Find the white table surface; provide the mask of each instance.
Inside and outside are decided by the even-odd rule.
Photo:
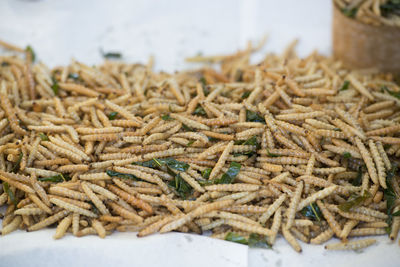
[[[229,53],[245,47],[248,40],[259,41],[263,35],[268,34],[269,39],[262,51],[282,52],[285,46],[295,38],[299,38],[298,53],[304,56],[316,49],[325,54],[331,53],[330,35],[331,5],[330,0],[204,0],[200,1],[168,0],[153,1],[139,0],[68,0],[0,0],[0,38],[24,47],[29,44],[33,47],[39,59],[49,65],[69,64],[71,57],[88,64],[95,64],[103,61],[98,49],[122,52],[127,62],[146,62],[150,54],[155,57],[156,69],[170,71],[196,67],[184,62],[184,58],[198,53],[209,54]],[[400,266],[400,247],[396,244],[391,244],[386,236],[378,237],[379,243],[361,252],[345,251],[332,252],[324,250],[323,246],[302,245],[304,251],[300,254],[295,253],[283,239],[279,238],[273,250],[249,249],[243,245],[192,235],[172,233],[164,235],[155,235],[138,240],[134,233],[116,233],[103,240],[93,236],[78,238],[69,236],[57,241],[52,240],[54,229],[48,229],[31,233],[19,231],[0,238],[0,266],[97,266],[237,266],[377,266]]]

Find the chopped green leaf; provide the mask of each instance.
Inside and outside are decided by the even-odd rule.
[[[23,154],[21,151],[17,160],[11,170],[11,172],[15,173],[19,170],[21,161],[22,161]]]
[[[56,77],[52,77],[51,79],[53,83],[51,86],[51,88],[56,96],[57,95],[58,95],[60,87],[59,86],[58,81],[54,78]]]
[[[397,163],[392,162],[392,169],[387,172],[386,181],[387,187],[384,191],[384,199],[386,200],[387,204],[387,213],[388,217],[386,221],[389,226],[385,229],[390,235],[392,224],[393,216],[392,212],[395,205],[396,199],[400,196],[397,196],[393,188],[392,181],[397,173],[398,167]]]
[[[268,242],[266,237],[255,233],[251,233],[248,239],[242,236],[232,232],[230,232],[226,235],[225,240],[229,241],[246,245],[253,248],[271,248],[271,246]]]
[[[67,77],[76,81],[80,80],[80,78],[79,74],[75,73],[69,73]]]
[[[186,146],[189,147],[196,141],[194,140],[190,140],[187,144]]]
[[[36,58],[36,55],[33,49],[30,45],[28,45],[25,50],[26,52],[30,53],[32,61],[33,62],[35,62]]]
[[[173,120],[175,119],[171,118],[169,114],[165,114],[161,116],[161,119],[165,121],[168,121]]]
[[[208,96],[210,92],[209,86],[203,86],[203,92],[205,96]]]
[[[246,121],[251,122],[260,122],[264,124],[265,124],[265,121],[263,117],[261,116],[256,112],[250,111],[251,110],[246,110]]]
[[[270,153],[268,149],[267,150],[267,155],[270,157],[280,157],[280,155],[278,154]]]
[[[188,126],[184,124],[182,124],[182,128],[187,131],[193,131],[193,129]]]
[[[148,160],[150,161],[138,162],[134,162],[131,164],[136,165],[137,165],[150,168],[157,168],[157,166],[153,160]]]
[[[99,210],[97,208],[92,201],[87,202],[91,205],[91,210],[96,214],[100,214]]]
[[[342,158],[348,159],[352,157],[351,153],[347,152],[344,152],[342,156],[344,157]]]
[[[384,198],[387,202],[387,212],[389,216],[392,212],[393,207],[394,209],[395,202],[397,197],[392,185],[392,180],[395,176],[397,172],[398,167],[397,164],[392,162],[392,166],[391,170],[388,171],[386,178],[387,189],[384,190]]]
[[[249,145],[256,146],[258,149],[260,146],[260,145],[257,140],[257,137],[256,136],[252,136],[252,137],[246,140],[242,145]]]
[[[314,203],[311,203],[311,204],[305,207],[301,210],[301,213],[306,217],[312,220],[321,221],[321,220],[323,217],[322,213],[318,206]]]
[[[204,109],[201,105],[198,105],[197,107],[192,114],[195,115],[204,116],[208,115],[207,114]]]
[[[165,165],[169,167],[178,171],[185,171],[189,168],[189,164],[186,164],[188,163],[178,161],[172,158],[164,158],[160,159],[153,159],[148,161],[142,162],[138,162],[134,163],[134,164],[146,167],[153,168],[158,168]]]
[[[201,83],[203,90],[204,95],[206,96],[210,93],[209,89],[207,85],[207,81],[205,77],[203,75],[199,80],[200,84]]]
[[[392,91],[386,86],[382,86],[382,90],[385,91],[386,91],[391,95],[399,99],[400,99],[400,92]]]
[[[356,16],[358,9],[356,8],[343,8],[342,11],[342,13],[346,16],[350,18],[354,18]]]
[[[246,238],[237,234],[230,232],[226,235],[225,240],[246,245],[248,244],[248,242]]]
[[[360,186],[362,182],[362,176],[363,174],[362,167],[359,167],[358,169],[356,178],[352,180],[352,185],[355,186]]]
[[[116,111],[109,113],[108,116],[109,120],[114,120],[118,114],[118,112],[114,112]]]
[[[174,169],[178,171],[185,171],[189,168],[189,164],[186,164],[188,163],[178,161],[172,158],[166,158],[162,159],[159,159],[159,162],[162,162],[160,163],[166,165],[170,168]]]
[[[339,128],[335,128],[332,130],[337,131],[343,131]]]
[[[213,180],[197,180],[197,181],[201,186],[205,186],[212,185],[216,182]]]
[[[359,205],[372,196],[371,195],[368,191],[365,190],[362,195],[353,194],[347,201],[338,205],[338,207],[341,211],[348,212],[350,209]]]
[[[251,91],[247,91],[243,93],[241,97],[243,99],[244,99],[248,98],[251,93]]]
[[[192,194],[193,190],[191,186],[187,182],[183,180],[179,173],[177,174],[174,170],[181,172],[185,172],[189,168],[189,164],[182,162],[176,160],[172,158],[164,158],[158,159],[154,158],[151,160],[143,162],[137,162],[132,164],[134,164],[146,167],[157,169],[167,168],[169,174],[175,178],[168,183],[170,187],[174,188],[177,194],[181,197],[185,199]]]
[[[234,143],[234,145],[243,145],[246,140],[235,140]]]
[[[231,162],[230,166],[227,171],[227,172],[222,175],[220,179],[215,180],[216,185],[217,184],[230,184],[234,181],[236,177],[239,173],[242,165],[236,162]]]
[[[397,210],[399,211],[393,213],[393,214],[390,215],[394,216],[400,216],[400,210]]]
[[[66,177],[65,178],[63,174],[60,174],[56,175],[48,177],[40,177],[39,176],[38,181],[45,182],[53,182],[57,183],[66,181],[67,180]]]
[[[251,233],[248,239],[248,245],[249,247],[258,248],[270,248],[273,247],[269,244],[266,236],[263,236],[255,233]]]
[[[17,205],[17,201],[13,192],[10,190],[9,185],[7,182],[3,182],[3,188],[4,192],[6,192],[11,201],[15,206]]]
[[[386,17],[393,15],[398,16],[400,16],[400,1],[398,0],[390,0],[385,3],[381,5],[380,4],[380,9],[383,16]]]
[[[246,155],[250,156],[254,154],[260,147],[260,145],[258,141],[256,136],[252,136],[252,137],[246,140],[237,140],[233,143],[236,145],[249,145],[254,146],[254,150],[245,152],[243,153],[239,153],[236,155]]]
[[[129,179],[138,180],[140,179],[135,176],[136,175],[122,173],[111,170],[106,170],[107,175],[109,175],[111,177],[116,177],[124,179]]]
[[[100,52],[103,57],[103,58],[110,59],[120,59],[122,58],[122,54],[119,52],[105,52],[101,49],[100,48]]]
[[[153,158],[154,163],[159,167],[162,167],[162,163],[158,160],[159,159]]]
[[[175,174],[174,180],[171,181],[167,184],[171,187],[175,189],[177,193],[181,198],[185,199],[190,195],[192,194],[193,190],[191,186],[178,174],[176,176]]]
[[[203,178],[208,179],[211,173],[212,169],[211,168],[208,168],[204,169],[201,173]]]
[[[343,83],[343,84],[339,90],[340,91],[347,90],[349,88],[350,82],[347,80],[346,79]]]
[[[200,78],[199,81],[202,85],[204,88],[207,84],[207,82],[204,76]]]
[[[43,133],[39,133],[38,135],[41,139],[43,141],[49,141],[49,139],[47,135]]]

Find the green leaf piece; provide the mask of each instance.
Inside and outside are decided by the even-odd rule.
[[[225,240],[227,240],[228,241],[237,243],[247,245],[248,243],[247,239],[244,237],[234,233],[230,232],[226,235]]]
[[[269,244],[266,236],[263,236],[255,233],[251,233],[248,239],[248,246],[252,248],[267,248],[269,249],[273,247]]]
[[[342,85],[340,89],[338,90],[340,91],[347,90],[349,88],[350,82],[347,80],[345,80]]]
[[[4,192],[6,192],[9,197],[11,201],[15,206],[17,205],[17,201],[13,192],[10,190],[9,186],[10,185],[6,182],[1,183],[3,184],[3,188]]]
[[[33,49],[29,44],[25,49],[26,52],[30,53],[32,61],[33,62],[35,62],[36,58],[36,54]]]
[[[20,165],[23,157],[23,153],[21,151],[20,153],[17,160],[14,164],[11,170],[11,172],[15,173],[20,169]]]
[[[229,184],[233,183],[233,182],[238,174],[239,174],[241,168],[241,164],[240,164],[236,162],[231,162],[230,166],[227,171],[227,172],[222,175],[221,178],[215,180],[214,184]]]
[[[43,141],[49,141],[49,139],[47,135],[43,133],[39,133],[38,135],[41,139]]]
[[[182,128],[186,131],[193,131],[193,129],[185,124],[182,124]]]
[[[190,140],[187,144],[186,146],[189,147],[196,141],[194,140]]]
[[[181,198],[185,199],[189,198],[187,197],[192,194],[193,190],[193,188],[178,174],[176,175],[175,175],[174,179],[168,183],[169,186],[175,189],[177,193]]]
[[[207,114],[204,109],[201,105],[198,105],[197,107],[192,114],[195,115],[202,116],[206,116]]]
[[[79,81],[81,79],[79,75],[80,74],[74,73],[69,73],[67,77],[74,80],[75,81]]]
[[[127,174],[118,172],[111,170],[106,170],[107,175],[109,175],[111,177],[116,177],[124,179],[129,179],[138,180],[140,179],[135,176],[131,174]]]
[[[382,86],[382,90],[385,91],[389,92],[388,93],[396,98],[400,99],[400,92],[392,91],[386,86]]]
[[[349,9],[350,8],[343,8],[342,11],[342,13],[346,16],[350,18],[354,18],[356,15],[358,10],[357,8],[353,8]]]
[[[358,206],[364,202],[366,200],[371,197],[371,195],[368,191],[364,191],[362,195],[353,194],[347,201],[338,205],[338,208],[342,211],[346,212],[350,211],[351,208]]]
[[[237,140],[233,143],[236,145],[249,145],[254,146],[254,150],[241,153],[236,154],[239,155],[246,155],[250,156],[254,154],[260,147],[260,145],[258,141],[256,136],[254,136],[246,140]]]
[[[114,120],[118,114],[118,112],[112,112],[108,114],[109,121],[110,120]]]
[[[318,206],[314,203],[311,203],[311,204],[305,207],[301,210],[302,215],[303,215],[309,219],[316,221],[321,221],[323,217],[322,213]]]
[[[243,99],[244,99],[248,98],[251,93],[251,91],[247,91],[243,93],[241,97]]]
[[[51,79],[53,84],[51,85],[51,89],[52,89],[55,95],[58,95],[60,87],[59,86],[58,82],[55,77],[52,77]]]
[[[189,168],[189,164],[186,164],[188,163],[178,161],[172,158],[164,158],[160,159],[153,159],[148,161],[137,163],[134,164],[139,165],[146,167],[154,168],[158,168],[162,166],[167,166],[178,171],[185,171]]]
[[[342,154],[343,158],[348,159],[352,157],[351,153],[347,152],[345,152]]]
[[[267,151],[267,156],[272,157],[280,157],[280,155],[278,154],[276,154],[269,152],[268,148]]]
[[[211,168],[208,168],[204,169],[201,173],[203,178],[208,179],[211,173],[212,169]]]
[[[265,124],[265,122],[264,118],[260,115],[259,114],[259,113],[248,110],[246,110],[246,121],[251,122],[259,122]]]
[[[165,121],[170,121],[175,119],[171,118],[169,114],[165,114],[161,116],[161,119]]]
[[[356,178],[351,181],[353,182],[351,182],[353,186],[360,186],[362,182],[362,178],[363,174],[362,167],[359,167],[358,169]]]
[[[52,182],[56,183],[63,182],[70,180],[70,179],[69,175],[61,174],[57,174],[59,175],[56,175],[48,177],[40,177],[39,176],[38,181],[45,182]]]

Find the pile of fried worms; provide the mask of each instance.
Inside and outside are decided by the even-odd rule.
[[[315,52],[303,59],[296,56],[294,42],[280,54],[267,54],[259,64],[251,64],[250,57],[257,48],[250,46],[232,55],[192,57],[189,61],[206,63],[202,69],[172,73],[152,72],[153,64],[129,64],[109,59],[99,66],[89,66],[74,60],[67,66],[50,69],[42,63],[36,63],[31,47],[24,49],[2,42],[3,46],[13,51],[11,56],[0,56],[0,204],[3,208],[2,236],[20,228],[29,232],[56,225],[54,238],[58,239],[69,233],[76,236],[97,235],[103,238],[115,232],[134,231],[140,237],[174,231],[200,234],[257,247],[271,247],[280,234],[298,252],[302,251],[300,243],[321,244],[338,237],[325,245],[326,249],[361,249],[377,242],[370,236],[387,235],[396,243],[400,225],[400,193],[397,160],[400,155],[400,90],[393,75],[373,71],[354,71],[344,68],[341,63]]]

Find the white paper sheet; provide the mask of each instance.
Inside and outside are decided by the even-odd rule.
[[[262,266],[289,266],[304,267],[308,266],[325,267],[351,266],[353,267],[360,266],[364,267],[368,266],[390,266],[392,267],[399,266],[400,254],[400,249],[398,244],[393,244],[386,235],[385,236],[369,237],[377,239],[377,244],[364,250],[356,251],[329,251],[325,250],[323,245],[311,245],[305,244],[299,241],[302,247],[302,253],[296,253],[283,238],[278,239],[272,250],[252,249],[249,250],[249,266],[255,267]],[[340,242],[338,239],[333,239],[326,243],[333,243]]]
[[[54,229],[47,229],[40,231],[27,233],[22,231],[13,233],[0,239],[0,266],[10,267],[15,266],[60,267],[117,266],[121,267],[128,266],[161,266],[166,267],[189,266],[214,266],[247,267],[247,248],[239,244],[210,239],[206,237],[189,234],[178,234],[174,233],[162,235],[155,235],[138,239],[135,233],[116,233],[103,239],[93,236],[77,238],[70,235],[58,240],[53,240]]]
[[[22,46],[31,43],[41,61],[51,65],[66,64],[74,57],[87,64],[102,62],[99,49],[121,51],[128,62],[146,62],[149,55],[155,55],[156,69],[171,71],[195,66],[184,62],[184,58],[201,52],[205,54],[229,53],[245,46],[248,40],[259,40],[265,34],[269,34],[269,40],[262,52],[268,51],[281,52],[288,43],[295,38],[299,38],[298,53],[304,56],[317,48],[323,53],[330,54],[330,23],[331,11],[330,0],[266,0],[207,0],[197,1],[171,0],[167,1],[127,0],[112,1],[102,0],[32,0],[1,0],[0,5],[0,38]],[[178,234],[156,235],[139,239],[132,233],[115,233],[103,240],[93,236],[81,238],[69,236],[57,241],[53,241],[54,228],[31,233],[19,231],[0,238],[0,266],[97,266],[207,266],[303,266],[375,266],[379,264],[385,267],[400,265],[400,250],[398,244],[390,244],[387,237],[378,237],[379,243],[361,253],[355,252],[326,252],[322,246],[303,245],[303,254],[296,254],[283,239],[279,238],[273,250],[248,249],[244,246],[197,236]]]

